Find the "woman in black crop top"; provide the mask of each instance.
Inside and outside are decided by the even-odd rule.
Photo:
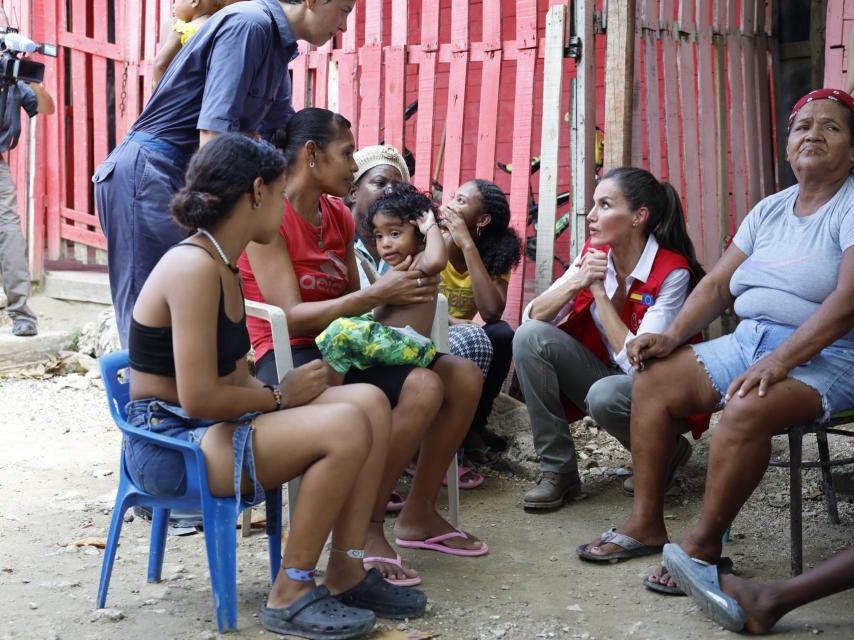
[[[249,241],[266,243],[277,235],[282,216],[285,160],[272,146],[237,134],[223,134],[202,148],[190,161],[185,186],[172,200],[173,219],[196,234],[169,250],[151,272],[135,304],[129,342],[131,369],[129,421],[136,426],[198,443],[205,456],[210,487],[215,496],[248,494],[261,501],[265,491],[303,473],[299,502],[284,552],[282,569],[261,612],[261,623],[274,632],[313,637],[355,637],[371,630],[377,612],[386,617],[413,617],[423,614],[427,597],[420,591],[387,585],[375,571],[366,574],[361,561],[372,506],[386,456],[391,412],[385,396],[372,385],[327,388],[321,362],[315,361],[293,370],[276,387],[265,387],[248,373],[246,358],[249,346],[240,281],[234,263]],[[141,486],[155,493],[180,492],[187,481],[180,455],[130,439],[125,451],[129,472]],[[314,567],[331,530],[333,543],[323,588],[314,584]]]

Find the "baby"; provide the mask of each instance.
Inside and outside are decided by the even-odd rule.
[[[160,47],[154,59],[152,75],[152,84],[155,88],[169,66],[183,46],[201,27],[204,23],[214,12],[238,0],[175,0],[173,6],[174,20],[169,19],[164,24],[161,30]]]
[[[435,297],[431,302],[400,306],[382,305],[361,317],[336,319],[315,340],[328,367],[329,384],[339,384],[350,367],[365,369],[379,365],[402,365],[429,366],[436,357],[436,347],[429,338],[436,306]],[[439,274],[447,263],[447,252],[443,236],[436,222],[434,207],[430,198],[408,183],[387,187],[382,196],[368,209],[364,223],[365,229],[375,240],[379,256],[394,268],[418,271],[425,277]],[[411,262],[403,266],[411,256]]]

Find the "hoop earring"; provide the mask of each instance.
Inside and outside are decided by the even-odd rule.
[[[253,209],[257,209],[260,208],[261,204],[258,202],[253,202],[252,207]]]
[[[315,168],[316,164],[314,160],[311,160],[309,163],[309,167],[311,168]]]

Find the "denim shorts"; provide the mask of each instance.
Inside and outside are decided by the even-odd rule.
[[[124,456],[129,475],[135,484],[145,491],[158,496],[182,496],[186,490],[187,481],[184,457],[180,452],[162,447],[133,437],[126,437],[124,443]],[[221,421],[191,418],[179,407],[154,398],[129,401],[126,407],[128,424],[144,430],[199,445],[208,429]],[[245,471],[254,489],[254,495],[243,498],[255,505],[264,500],[264,490],[257,478],[252,447],[253,419],[262,412],[246,413],[230,421],[237,424],[233,435],[235,495],[239,502],[242,472]]]
[[[746,319],[741,321],[734,332],[707,342],[690,345],[699,361],[704,367],[716,390],[721,397],[718,408],[723,408],[725,391],[735,379],[761,358],[770,353],[793,333],[797,327],[756,320]],[[807,362],[790,370],[787,377],[800,381],[816,391],[820,395],[823,412],[818,422],[826,422],[834,413],[854,408],[854,349],[831,344]]]

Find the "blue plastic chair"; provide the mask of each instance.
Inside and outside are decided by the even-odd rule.
[[[129,377],[127,373],[128,351],[120,351],[100,357],[99,364],[112,417],[124,435],[120,463],[119,485],[102,566],[97,602],[99,609],[104,607],[125,512],[133,506],[146,506],[153,510],[147,582],[160,582],[170,509],[201,509],[217,626],[220,632],[235,630],[237,620],[237,588],[236,525],[239,512],[251,505],[241,501],[239,508],[233,497],[219,498],[212,496],[209,490],[204,457],[199,446],[130,426],[127,422],[125,408],[129,398]],[[129,435],[179,452],[183,455],[187,473],[187,487],[184,495],[173,497],[154,496],[135,485],[129,476],[124,457],[124,448]],[[275,580],[281,564],[282,491],[279,487],[266,492],[267,526],[271,579]]]

